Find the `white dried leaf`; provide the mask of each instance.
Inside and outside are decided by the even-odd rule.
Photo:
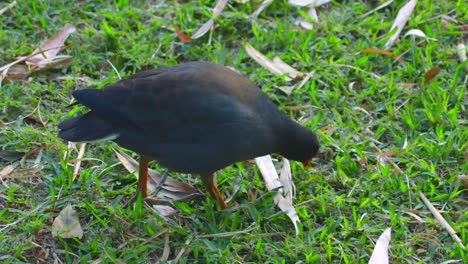
[[[76,212],[71,205],[67,205],[59,214],[54,220],[51,232],[54,237],[59,236],[63,238],[69,238],[76,237],[81,239],[83,235],[83,231]]]
[[[288,3],[292,5],[299,6],[309,6],[316,7],[330,2],[332,0],[288,0]]]
[[[281,210],[286,213],[293,223],[295,228],[296,234],[297,236],[299,233],[298,224],[301,223],[296,211],[293,205],[291,200],[285,198],[282,193],[284,189],[272,161],[270,155],[255,158],[256,163],[264,179],[266,186],[269,191],[275,191],[277,192],[274,197],[274,201]]]
[[[412,36],[421,37],[426,39],[431,40],[437,41],[438,40],[434,38],[430,38],[425,35],[425,33],[418,29],[412,29],[405,33],[403,37]]]
[[[264,55],[251,46],[249,43],[246,43],[245,49],[249,56],[266,69],[276,75],[282,75],[287,74],[286,79],[287,81],[303,76],[303,73],[298,71],[282,61],[279,57],[275,57],[273,61],[269,59]]]
[[[274,1],[272,0],[267,0],[263,1],[261,5],[250,15],[250,18],[256,19],[261,12],[270,4]]]
[[[169,217],[175,215],[177,212],[177,210],[170,206],[164,205],[153,205],[152,207],[157,214],[163,217]]]
[[[212,18],[207,21],[198,31],[193,34],[191,38],[194,39],[196,39],[202,36],[208,32],[213,25],[215,20],[217,16],[221,13],[228,1],[229,0],[219,0],[215,7],[213,11]]]
[[[409,18],[414,9],[415,6],[417,2],[417,0],[411,0],[400,9],[390,30],[390,32],[394,30],[393,29],[397,28],[397,29],[389,39],[385,45],[385,49],[387,49],[392,46],[394,42],[399,36],[401,32]]]
[[[389,250],[389,245],[391,238],[391,228],[387,228],[381,235],[377,241],[373,252],[369,261],[369,264],[388,264],[389,262],[388,252]]]
[[[292,177],[290,165],[289,160],[285,158],[283,158],[283,166],[281,170],[280,177],[280,181],[283,186],[283,190],[282,191],[285,196],[285,197],[292,205],[292,199],[295,195],[295,186]]]

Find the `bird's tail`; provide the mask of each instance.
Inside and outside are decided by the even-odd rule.
[[[71,118],[60,123],[58,127],[59,129],[59,137],[65,140],[75,142],[92,142],[106,140],[112,140],[116,139],[120,135],[115,130],[112,125],[104,121],[91,111],[83,115]]]

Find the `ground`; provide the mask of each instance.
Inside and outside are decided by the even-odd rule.
[[[177,25],[184,34],[191,35],[212,16],[213,1],[21,1],[1,15],[0,64],[5,65],[33,52],[42,41],[54,35],[68,22],[76,27],[59,54],[72,56],[70,63],[34,73],[22,80],[5,81],[0,88],[0,181],[0,261],[7,263],[48,263],[59,260],[65,263],[151,263],[155,262],[210,263],[367,263],[378,238],[387,227],[392,228],[389,256],[392,263],[468,263],[468,255],[439,223],[420,198],[423,193],[449,223],[466,247],[468,220],[466,182],[468,168],[467,89],[467,62],[461,63],[457,50],[457,44],[467,43],[468,14],[465,1],[418,1],[402,33],[390,48],[383,47],[391,35],[390,28],[404,1],[396,1],[377,11],[364,15],[386,1],[335,1],[317,8],[319,22],[309,31],[297,25],[298,18],[306,18],[307,8],[291,6],[285,0],[272,3],[256,18],[249,18],[262,1],[230,1],[216,20],[212,32],[186,43],[179,41],[173,25]],[[320,154],[308,170],[298,163],[291,163],[296,190],[294,201],[301,223],[301,232],[297,237],[290,219],[274,205],[273,194],[268,192],[256,166],[251,163],[237,164],[218,172],[218,185],[225,196],[231,192],[239,171],[245,173],[239,191],[231,202],[232,208],[225,211],[216,210],[216,201],[209,199],[173,203],[180,213],[164,219],[138,201],[135,207],[122,207],[135,193],[136,179],[119,162],[112,149],[118,147],[110,142],[87,145],[77,179],[72,177],[78,151],[64,155],[68,145],[57,137],[57,123],[86,109],[77,106],[68,108],[73,90],[89,87],[101,88],[124,77],[142,70],[196,60],[205,60],[233,67],[256,83],[281,110],[316,133],[321,144]],[[245,51],[246,42],[271,59],[276,56],[301,72],[311,73],[309,80],[299,87],[302,79],[288,81],[282,76],[276,76],[255,62]],[[67,204],[74,206],[84,231],[84,237],[67,239],[52,236],[51,227],[54,219]],[[205,193],[198,176],[169,173],[170,177],[189,183]],[[420,29],[428,38],[403,35],[410,29]],[[296,87],[289,96],[277,87]],[[278,167],[282,159],[274,154]],[[164,171],[154,163],[153,169]]]

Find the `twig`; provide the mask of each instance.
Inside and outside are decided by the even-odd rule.
[[[11,3],[7,5],[7,6],[0,10],[0,16],[4,14],[6,12],[12,9],[16,4],[16,0]]]
[[[80,146],[80,147],[77,159],[77,163],[75,165],[73,173],[73,181],[75,180],[79,172],[79,168],[81,167],[82,158],[84,154],[86,146],[87,143],[82,143]]]
[[[107,61],[111,66],[116,73],[120,81],[122,79],[120,75],[120,74],[116,68],[111,62],[112,61],[107,60]]]
[[[443,227],[447,230],[449,234],[458,245],[464,250],[466,250],[461,240],[458,236],[455,231],[439,212],[432,204],[422,192],[420,190],[419,194],[422,200],[429,209],[434,216]]]

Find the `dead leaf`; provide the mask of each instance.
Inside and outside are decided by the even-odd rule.
[[[389,245],[391,238],[391,228],[387,228],[381,235],[377,241],[373,252],[369,261],[369,264],[388,264],[389,262],[388,253],[389,249]]]
[[[59,214],[54,220],[51,230],[53,237],[59,236],[63,238],[71,238],[76,237],[81,239],[83,235],[83,231],[80,224],[76,211],[72,207],[71,205],[67,205]]]
[[[284,193],[284,188],[274,166],[270,154],[265,156],[255,158],[256,163],[264,179],[267,189],[272,192],[276,192],[274,200],[277,205],[282,211],[286,213],[293,223],[297,235],[299,234],[298,223],[301,223],[296,211],[292,203],[292,200],[289,199],[290,196],[286,193]],[[286,187],[290,190],[287,191],[292,195],[293,187]],[[288,162],[286,166],[290,166]],[[286,194],[286,198],[282,196]],[[284,178],[288,176],[283,176]]]
[[[462,63],[466,61],[467,60],[466,47],[464,43],[462,42],[460,42],[457,46],[457,53],[459,57],[460,63]],[[465,70],[468,74],[468,65],[466,67],[465,65]]]
[[[295,186],[292,178],[290,164],[288,159],[284,158],[283,159],[283,166],[280,173],[280,181],[283,187],[283,195],[284,193],[286,199],[292,204],[292,199],[295,195]]]
[[[258,16],[267,6],[273,2],[273,0],[264,0],[260,6],[250,15],[250,18],[256,19]]]
[[[403,6],[399,11],[392,26],[391,27],[390,32],[392,32],[396,27],[397,29],[396,30],[386,43],[384,47],[387,49],[391,47],[394,42],[399,36],[401,32],[409,18],[414,9],[415,6],[417,2],[417,0],[411,0]]]
[[[229,0],[219,0],[214,9],[213,8],[212,18],[208,20],[205,24],[202,25],[199,30],[194,33],[191,37],[191,39],[195,39],[199,38],[208,32],[212,27],[217,16],[221,13],[228,1]]]
[[[304,7],[302,6],[311,6],[316,7],[327,3],[331,1],[332,0],[288,0],[288,3],[292,5]]]
[[[271,72],[276,75],[288,75],[284,78],[289,81],[294,79],[301,78],[304,74],[298,71],[287,64],[278,57],[276,57],[272,60],[269,59],[264,55],[251,46],[248,42],[245,47],[245,49],[249,56],[253,59],[263,67]]]
[[[384,50],[368,48],[365,49],[360,52],[367,54],[365,53],[377,54],[384,55],[390,57],[394,57],[395,55],[394,53]]]
[[[184,43],[190,41],[192,38],[189,36],[181,32],[178,26],[174,24],[174,26],[173,24],[176,33],[180,41]]]
[[[166,177],[162,187],[158,193],[157,192],[156,198],[169,199],[181,201],[184,200],[189,200],[197,197],[201,195],[197,190],[190,185],[176,180],[169,177]],[[154,170],[149,169],[148,174],[148,193],[150,194],[154,193],[161,184],[164,177]],[[138,163],[132,158],[128,155],[122,152],[120,152],[114,149],[114,151],[124,167],[131,173],[134,173],[138,168]],[[134,175],[138,177],[138,172]]]
[[[8,4],[3,8],[0,11],[0,16],[4,14],[6,12],[12,9],[16,4],[16,0],[14,0],[14,1]]]
[[[30,56],[20,57],[16,61],[0,67],[0,83],[4,81],[18,79],[24,79],[32,72],[48,69],[55,66],[67,64],[71,61],[72,57],[70,56],[61,55],[57,56],[58,51],[63,47],[63,44],[66,39],[76,29],[68,23],[56,36],[43,42],[38,49],[35,50]],[[18,64],[24,61],[29,66]]]
[[[72,25],[66,24],[55,36],[42,42],[39,48],[38,48],[32,53],[37,55],[35,55],[26,59],[26,63],[32,65],[32,70],[35,71],[34,67],[37,67],[36,71],[45,67],[44,61],[53,59],[58,53],[63,46],[65,41],[71,33],[75,32],[76,28]]]
[[[412,36],[420,37],[424,38],[428,40],[432,40],[436,41],[438,40],[434,38],[430,38],[425,35],[425,33],[418,29],[412,29],[405,33],[403,37]]]
[[[175,215],[178,211],[172,207],[167,205],[153,205],[152,207],[156,213],[160,216],[165,217],[169,217]]]
[[[14,167],[11,165],[9,165],[5,167],[0,171],[0,179],[5,177],[7,176],[14,171]]]
[[[429,83],[441,70],[438,66],[432,68],[424,75],[425,83]]]

